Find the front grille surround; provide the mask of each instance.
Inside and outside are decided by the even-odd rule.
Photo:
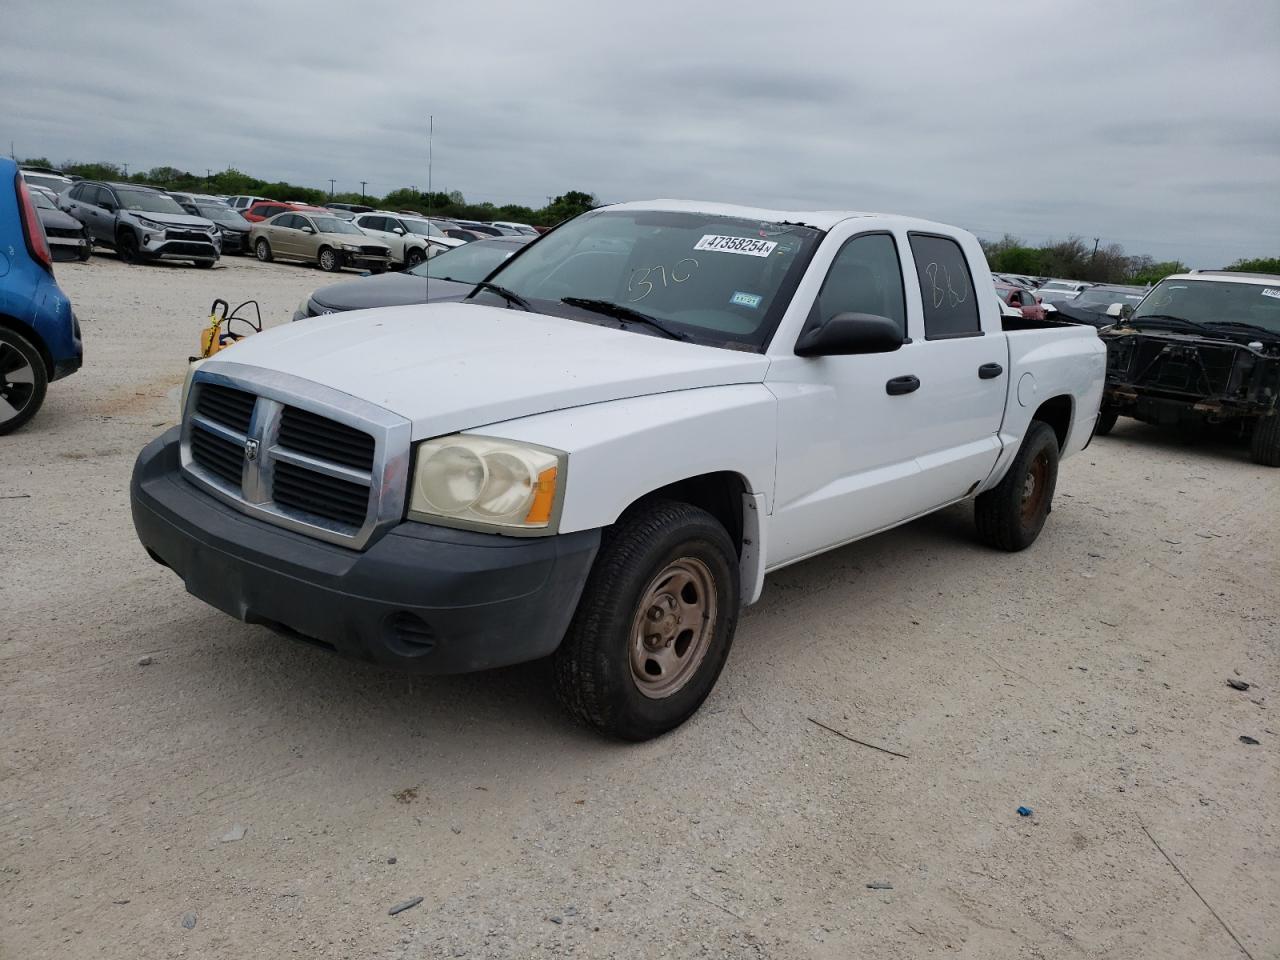
[[[288,375],[220,360],[195,372],[182,423],[179,460],[187,479],[241,512],[291,530],[354,549],[364,549],[402,519],[405,505],[411,423],[394,413],[319,384]],[[238,451],[242,470],[236,479],[232,458]],[[252,400],[247,423],[244,414],[247,398]]]

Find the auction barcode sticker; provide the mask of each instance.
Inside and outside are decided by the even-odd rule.
[[[744,237],[717,235],[704,235],[695,245],[694,250],[725,252],[761,257],[768,257],[777,246],[777,242]]]
[[[1280,299],[1280,289],[1264,288],[1261,295],[1273,298]]]

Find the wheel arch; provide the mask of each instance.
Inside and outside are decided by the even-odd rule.
[[[1039,405],[1032,417],[1032,421],[1041,421],[1048,425],[1055,433],[1060,451],[1065,451],[1073,422],[1074,414],[1074,399],[1067,393],[1046,400]]]
[[[21,336],[33,345],[38,351],[45,366],[47,377],[52,381],[54,369],[54,364],[52,356],[43,338],[32,326],[6,314],[0,312],[0,328],[7,329]]]

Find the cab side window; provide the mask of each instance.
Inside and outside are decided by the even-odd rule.
[[[906,338],[906,314],[902,272],[895,242],[890,234],[866,234],[848,240],[835,257],[817,299],[818,323],[825,323],[840,313],[861,313],[887,317],[895,322]]]
[[[911,233],[910,243],[918,277],[924,313],[926,339],[981,335],[978,302],[968,265],[959,244],[950,238],[927,234]]]

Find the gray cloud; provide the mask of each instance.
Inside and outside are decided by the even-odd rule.
[[[1203,266],[1280,251],[1280,116],[1268,106],[1280,84],[1280,5],[1271,0],[1226,0],[1207,10],[1192,0],[1155,4],[1023,2],[1016,10],[990,0],[897,4],[886,10],[834,0],[800,4],[656,1],[623,9],[590,0],[544,0],[536,4],[297,3],[8,0],[0,46],[0,81],[12,94],[0,110],[0,136],[24,155],[128,162],[133,170],[168,164],[195,171],[232,165],[265,178],[352,189],[364,178],[374,193],[427,181],[427,117],[435,116],[434,184],[474,197],[539,205],[565,189],[586,189],[608,201],[674,195],[785,207],[887,210],[958,223],[985,235],[1013,232],[1033,241],[1075,233]]]

